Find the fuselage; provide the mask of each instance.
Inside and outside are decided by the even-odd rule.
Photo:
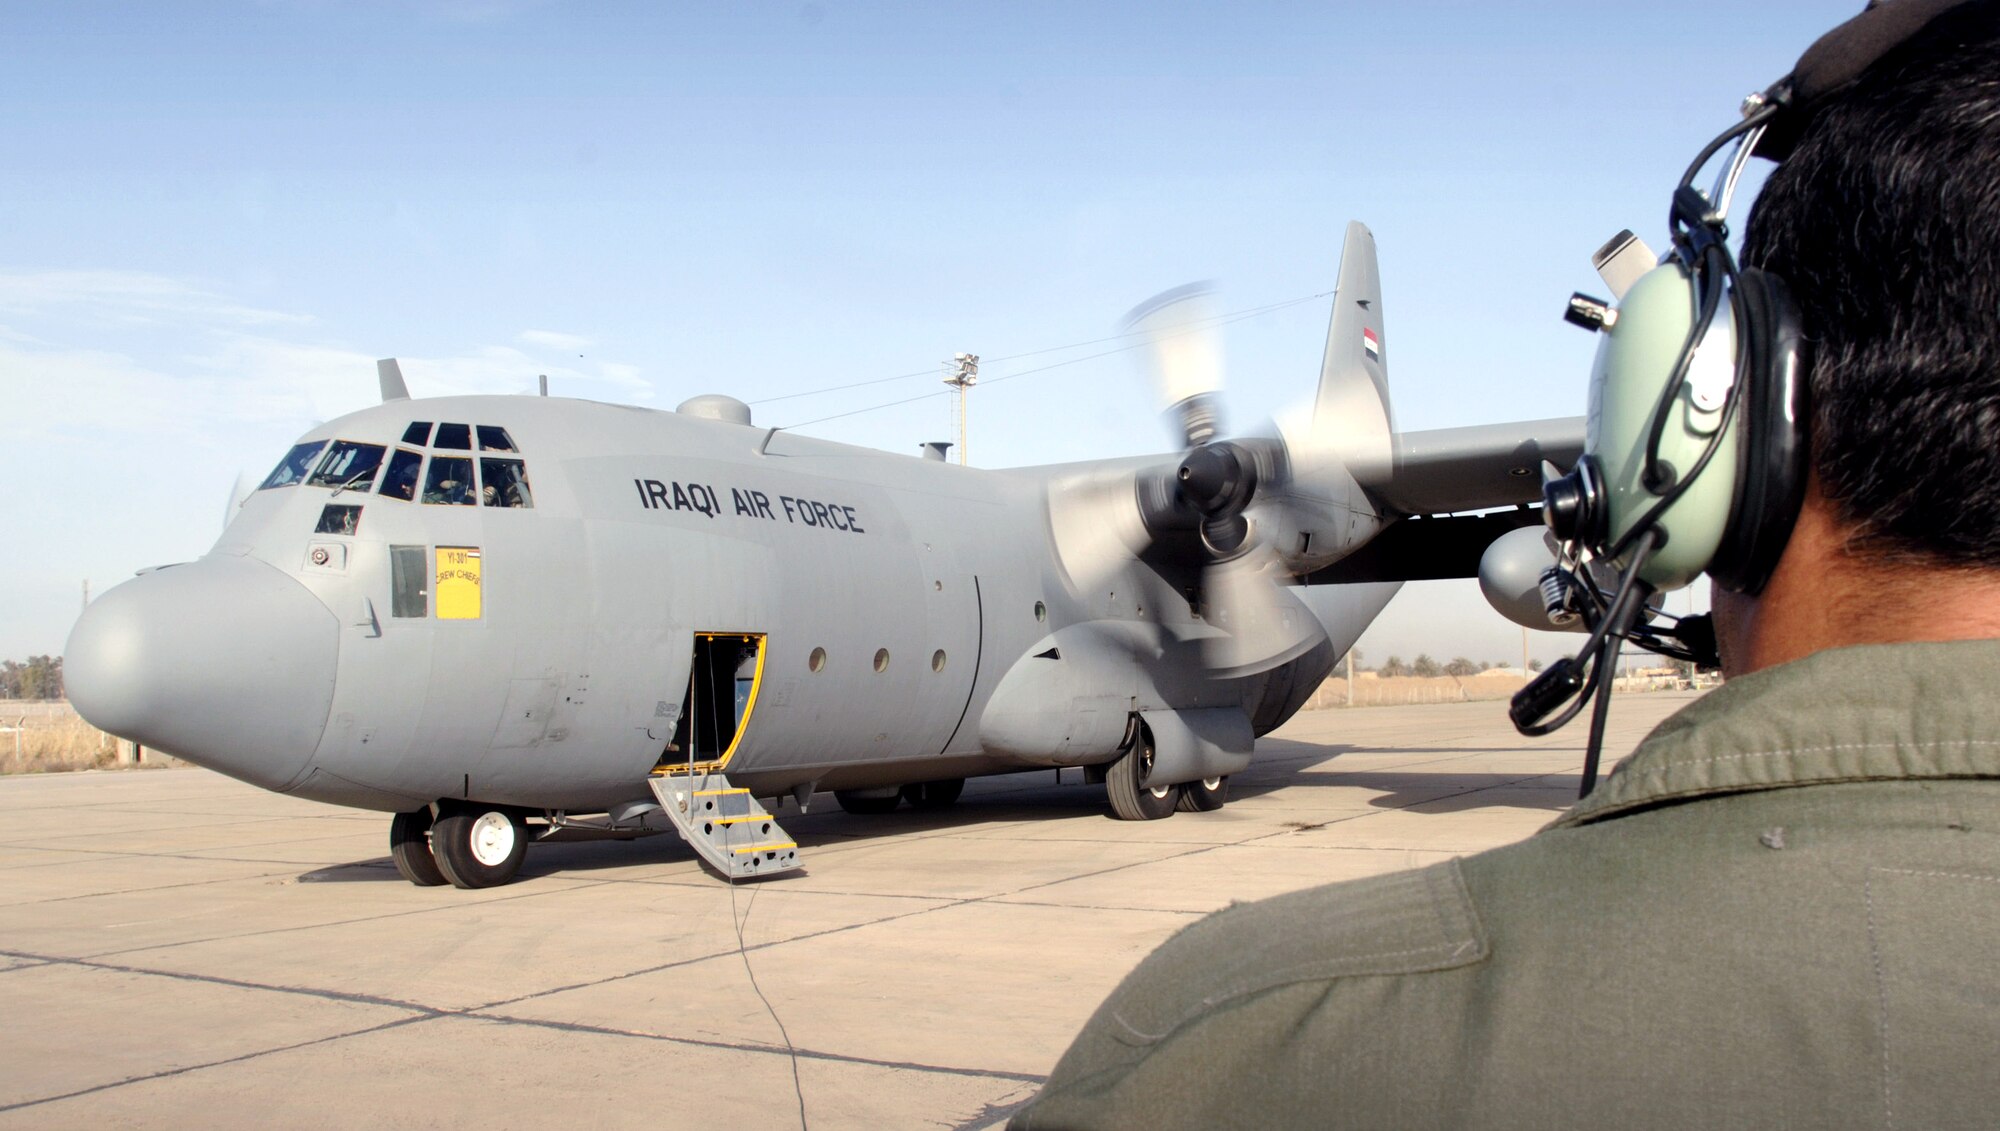
[[[77,625],[66,662],[77,707],[101,727],[271,789],[345,805],[404,812],[446,797],[544,810],[598,813],[645,795],[645,778],[662,761],[710,759],[763,795],[799,788],[861,788],[1108,760],[1128,711],[1240,706],[1260,734],[1292,714],[1396,588],[1358,585],[1316,604],[1328,638],[1296,661],[1249,678],[1214,680],[1188,657],[1206,631],[1186,584],[1136,560],[1086,592],[1069,579],[1052,547],[1048,484],[1079,466],[994,472],[842,445],[716,419],[558,398],[465,397],[391,401],[316,427],[235,513],[214,549],[199,561],[146,573],[104,595]],[[1023,682],[1020,665],[1085,636],[1095,644],[1069,647],[1079,678]],[[1007,720],[1044,702],[1063,722],[1046,742]],[[720,724],[690,717],[704,709],[731,715]],[[1087,716],[1108,704],[1116,726]]]

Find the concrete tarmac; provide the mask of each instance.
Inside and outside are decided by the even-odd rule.
[[[976,780],[945,813],[849,817],[822,794],[803,817],[788,804],[780,815],[803,849],[804,873],[732,888],[704,870],[677,837],[533,846],[517,883],[485,892],[410,886],[387,860],[387,816],[288,799],[195,768],[0,778],[0,1129],[93,1126],[767,1128],[986,1127],[1027,1101],[1096,1004],[1156,945],[1200,916],[1233,902],[1417,865],[1514,841],[1548,823],[1574,799],[1586,722],[1541,740],[1517,737],[1498,702],[1305,712],[1265,740],[1222,811],[1120,823],[1076,770]],[[1692,694],[1619,695],[1610,714],[1606,766]]]

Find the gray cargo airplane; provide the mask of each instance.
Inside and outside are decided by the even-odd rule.
[[[1293,715],[1406,579],[1472,576],[1497,537],[1519,530],[1529,587],[1548,558],[1538,537],[1541,461],[1569,466],[1583,447],[1583,422],[1573,419],[1395,434],[1390,417],[1385,336],[1372,234],[1349,225],[1313,416],[1287,433],[1218,438],[1216,362],[1197,297],[1173,292],[1136,313],[1186,446],[1178,455],[991,471],[862,449],[753,425],[748,407],[726,396],[698,396],[671,412],[533,395],[410,399],[395,362],[380,363],[384,402],[309,431],[237,508],[213,550],[196,562],[147,571],[104,594],[83,613],[67,645],[66,676],[76,708],[95,726],[277,792],[391,813],[392,858],[411,882],[477,888],[511,881],[532,838],[676,831],[729,878],[785,872],[800,858],[770,811],[828,789],[850,813],[949,806],[969,776],[1079,766],[1123,819],[1220,808],[1255,739]]]

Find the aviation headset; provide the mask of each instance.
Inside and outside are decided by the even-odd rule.
[[[1742,119],[1702,147],[1674,190],[1670,212],[1671,251],[1624,290],[1618,307],[1577,294],[1565,315],[1570,321],[1604,333],[1591,378],[1585,452],[1568,475],[1545,475],[1544,520],[1563,549],[1544,586],[1552,611],[1582,612],[1593,631],[1578,655],[1557,662],[1515,697],[1510,714],[1522,733],[1545,734],[1565,724],[1597,695],[1582,793],[1594,784],[1609,681],[1618,646],[1627,637],[1650,650],[1715,666],[1714,638],[1706,618],[1682,618],[1670,629],[1642,624],[1652,594],[1685,586],[1704,571],[1727,590],[1755,595],[1769,583],[1803,502],[1809,448],[1809,352],[1787,284],[1772,272],[1738,266],[1727,245],[1727,217],[1738,179],[1752,154],[1783,161],[1822,100],[1961,0],[1872,0],[1866,10],[1816,40],[1787,77],[1745,100]],[[1593,257],[1600,267],[1649,252],[1624,232]],[[1693,184],[1712,158],[1734,142],[1734,148],[1707,194]],[[1541,721],[1571,700],[1571,706],[1552,722]]]

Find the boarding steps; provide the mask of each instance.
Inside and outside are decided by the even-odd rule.
[[[656,770],[648,782],[669,819],[700,856],[730,880],[777,874],[800,867],[798,847],[747,789],[732,786],[724,774],[685,770],[677,768]]]

